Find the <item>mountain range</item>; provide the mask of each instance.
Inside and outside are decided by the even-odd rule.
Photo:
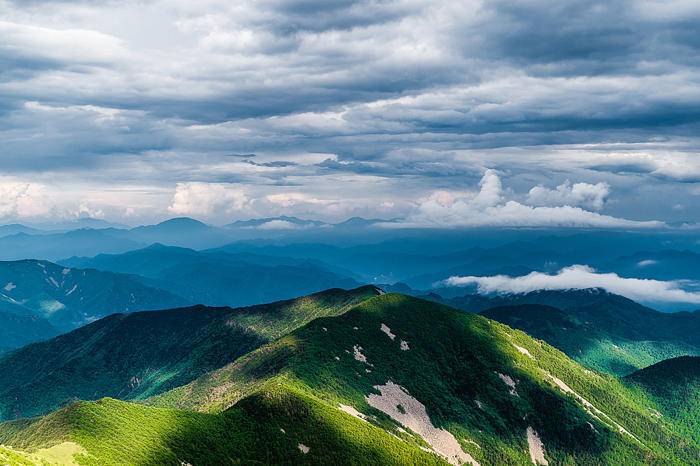
[[[309,322],[312,318],[339,314],[349,307],[379,293],[375,287],[368,286],[345,292],[335,289],[293,300],[236,309],[198,306],[175,309],[112,315],[50,340],[29,345],[0,358],[0,419],[36,416],[76,399],[90,400],[107,396],[123,399],[142,399],[186,383],[207,372],[221,367],[242,355]]]
[[[0,353],[8,351],[12,349],[21,347],[35,341],[44,340],[57,335],[61,332],[45,319],[35,315],[24,315],[7,312],[0,312]]]
[[[145,285],[159,288],[180,296],[193,303],[217,306],[240,306],[286,299],[331,288],[351,288],[359,285],[350,271],[327,265],[319,261],[269,256],[247,253],[231,254],[219,249],[200,252],[190,249],[154,244],[149,247],[121,254],[99,255],[93,258],[72,258],[60,262],[67,266],[95,269],[130,275],[142,281]]]
[[[569,264],[583,264],[626,277],[673,280],[692,294],[698,250],[694,235],[676,232],[657,233],[508,231],[400,231],[372,226],[379,221],[355,219],[336,226],[287,216],[240,221],[218,228],[186,217],[132,229],[95,224],[99,229],[35,231],[14,225],[0,231],[0,245],[30,246],[55,258],[0,262],[0,464],[159,464],[473,464],[686,465],[700,457],[700,312],[662,312],[600,288],[465,294],[468,289],[443,285],[449,275],[519,275],[535,271],[554,273]]]
[[[694,356],[683,356],[659,362],[629,375],[623,380],[629,387],[639,390],[638,396],[648,396],[658,408],[657,417],[665,417],[671,419],[678,427],[680,433],[685,436],[693,438],[696,443],[700,438],[700,419],[697,414],[700,410],[700,357]]]
[[[112,224],[95,219],[83,219],[79,221],[40,225],[33,227],[17,224],[0,226],[0,260],[13,260],[31,258],[55,261],[73,256],[92,256],[102,253],[118,253],[140,248],[156,243],[199,249],[218,247],[235,241],[292,237],[300,233],[307,237],[326,238],[330,236],[370,235],[381,230],[373,227],[384,220],[355,218],[336,224],[283,216],[234,222],[221,228],[187,217],[174,218],[152,225],[144,225],[131,228]]]
[[[0,423],[0,440],[6,456],[14,455],[26,461],[65,455],[80,464],[282,464],[604,464],[691,464],[700,454],[700,444],[674,417],[658,417],[661,407],[641,385],[589,371],[548,344],[482,316],[459,311],[440,304],[396,294],[378,295],[282,332],[282,336],[190,382],[138,403],[109,398],[71,403],[43,417]]]
[[[115,312],[128,312],[140,310],[167,308],[189,304],[187,300],[163,290],[147,286],[130,276],[91,269],[77,269],[61,266],[47,261],[29,260],[22,260],[11,262],[0,262],[0,314],[9,314],[24,317],[23,321],[15,320],[16,324],[24,322],[29,333],[37,331],[43,334],[51,333],[50,327],[63,331],[72,329]],[[0,335],[7,331],[7,327],[0,327]]]

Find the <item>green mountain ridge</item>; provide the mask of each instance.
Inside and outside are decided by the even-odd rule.
[[[75,403],[45,417],[0,423],[0,443],[30,452],[72,441],[82,449],[73,459],[80,464],[448,464],[688,464],[700,454],[698,441],[677,435],[673,419],[659,418],[642,391],[622,384],[614,377],[586,370],[553,347],[485,317],[462,312],[434,303],[391,293],[365,300],[335,316],[319,317],[223,367],[140,404],[107,399]]]
[[[700,314],[689,312],[667,313],[656,311],[624,297],[598,289],[557,291],[547,290],[521,294],[487,296],[471,295],[450,299],[444,299],[434,296],[430,298],[472,312],[479,312],[485,316],[521,330],[558,348],[574,359],[590,368],[622,376],[665,359],[686,355],[700,355]]]
[[[0,358],[0,420],[43,414],[75,399],[95,399],[107,396],[123,399],[141,399],[188,382],[209,371],[219,368],[246,353],[305,324],[318,316],[334,315],[378,293],[377,288],[367,286],[348,291],[334,289],[297,299],[243,308],[209,308],[204,306],[123,314],[115,314],[45,342],[32,344]]]

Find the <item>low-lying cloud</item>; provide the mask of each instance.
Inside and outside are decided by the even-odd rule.
[[[683,283],[678,281],[665,281],[622,277],[614,273],[600,273],[586,265],[574,265],[560,269],[556,274],[548,274],[540,272],[532,272],[523,276],[513,277],[505,275],[485,276],[453,276],[439,284],[450,286],[476,286],[479,293],[514,293],[518,294],[541,290],[555,290],[601,288],[609,292],[621,295],[634,300],[645,302],[663,302],[700,304],[700,293],[683,289]]]

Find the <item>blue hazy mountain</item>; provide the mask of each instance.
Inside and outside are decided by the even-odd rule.
[[[16,224],[0,226],[0,260],[12,260],[30,258],[54,261],[73,256],[92,256],[102,253],[119,253],[144,247],[156,243],[199,249],[219,247],[235,241],[248,240],[288,240],[296,242],[305,237],[331,241],[337,235],[343,232],[353,235],[360,239],[365,237],[360,233],[366,229],[354,219],[350,226],[337,228],[323,222],[286,217],[267,218],[236,222],[225,227],[216,227],[191,218],[183,217],[170,219],[154,225],[147,225],[130,228],[112,224],[98,219],[81,219],[65,222],[46,223],[32,227]]]
[[[47,339],[57,335],[61,332],[57,328],[50,324],[47,319],[34,315],[19,314],[12,312],[0,311],[0,353],[24,346],[33,342]]]
[[[231,235],[223,229],[208,225],[200,221],[186,217],[170,219],[155,225],[139,226],[122,233],[123,237],[127,238],[135,242],[146,245],[159,242],[165,244],[176,246],[191,247],[199,249],[216,246],[231,240]]]
[[[49,260],[53,261],[74,255],[93,255],[105,252],[124,252],[141,246],[141,244],[113,233],[117,230],[104,230],[80,229],[67,232],[42,233],[34,234],[20,233],[0,238],[0,260],[37,259]]]
[[[454,275],[488,275],[497,274],[520,275],[533,271],[553,272],[571,264],[583,264],[606,270],[613,259],[643,251],[657,252],[668,248],[700,252],[694,235],[684,232],[638,232],[592,231],[580,232],[529,230],[405,231],[392,229],[368,228],[350,238],[338,235],[348,241],[329,241],[307,233],[297,242],[290,232],[285,240],[272,241],[263,239],[234,242],[218,249],[233,253],[250,252],[265,255],[316,259],[352,270],[365,280],[377,283],[389,283],[402,281],[415,288],[429,288],[436,282]],[[364,242],[370,238],[381,239],[375,242]]]
[[[368,219],[360,217],[352,217],[336,223],[331,223],[317,220],[305,219],[289,216],[279,216],[275,217],[259,218],[245,220],[239,220],[224,226],[226,228],[249,228],[289,230],[300,229],[327,228],[332,228],[336,232],[344,230],[355,230],[375,227],[380,224],[397,222],[397,219]]]
[[[235,239],[230,232],[187,218],[176,218],[155,225],[141,226],[129,229],[123,228],[83,228],[66,231],[25,231],[5,236],[0,235],[0,260],[12,260],[30,258],[54,261],[74,256],[92,256],[103,253],[119,253],[144,247],[151,243],[158,242],[175,245],[205,248],[225,244]],[[7,226],[9,232],[18,228]]]
[[[427,289],[452,275],[522,275],[534,271],[552,273],[567,265],[580,264],[589,265],[601,271],[613,271],[625,276],[662,279],[697,279],[696,266],[700,248],[693,232],[681,231],[631,232],[603,231],[498,230],[486,229],[444,231],[376,227],[378,219],[353,218],[335,225],[285,216],[235,222],[227,227],[217,227],[189,218],[176,218],[158,224],[130,228],[83,229],[65,232],[20,233],[0,238],[0,259],[10,260],[32,258],[54,261],[74,256],[91,257],[102,253],[117,254],[142,248],[154,243],[232,253],[323,262],[327,267],[363,282],[380,283],[403,282],[416,289]]]
[[[433,257],[431,262],[443,265],[443,269],[401,278],[409,285],[416,288],[429,288],[435,283],[452,276],[468,275],[481,276],[502,274],[514,276],[524,275],[532,271],[551,273],[575,264],[585,264],[602,271],[611,271],[623,276],[660,279],[699,278],[700,254],[687,250],[663,250],[665,239],[663,235],[637,238],[633,235],[625,240],[616,232],[574,235],[569,237],[545,236],[527,241],[511,242],[491,248],[477,247]],[[642,253],[636,248],[644,248]]]
[[[99,255],[93,258],[73,258],[60,262],[67,266],[90,268],[139,276],[144,284],[170,291],[193,302],[215,306],[238,306],[268,302],[290,298],[331,288],[351,288],[358,285],[351,272],[313,260],[245,253],[233,254],[218,250],[200,252],[190,249],[155,244],[149,247],[117,255]]]
[[[80,217],[78,218],[64,220],[35,223],[30,224],[31,227],[39,231],[49,232],[70,231],[80,229],[105,229],[109,228],[128,229],[128,227],[122,224],[112,222],[97,218],[89,217]]]
[[[166,291],[149,286],[129,276],[90,269],[86,270],[69,268],[46,261],[28,260],[0,262],[0,312],[18,315],[31,318],[23,321],[28,327],[28,335],[45,327],[44,320],[63,332],[113,313],[176,307],[189,304],[187,300]]]
[[[43,233],[41,230],[24,225],[20,224],[9,224],[7,225],[0,225],[0,237],[10,236],[22,233],[23,234],[39,234]]]

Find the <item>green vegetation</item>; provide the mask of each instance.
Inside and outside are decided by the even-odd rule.
[[[149,407],[110,399],[93,402],[80,402],[40,419],[7,423],[0,428],[0,440],[32,452],[54,442],[69,439],[80,444],[87,453],[74,456],[76,463],[84,465],[112,465],[135,464],[147,465],[216,464],[271,464],[300,463],[325,465],[330,464],[347,464],[349,457],[356,464],[442,464],[439,459],[394,437],[373,425],[355,419],[325,404],[304,391],[273,386],[245,400],[232,409],[217,415]],[[299,448],[299,444],[310,447],[309,454],[304,454]]]
[[[631,374],[624,379],[631,387],[639,389],[649,396],[658,411],[658,416],[670,419],[684,435],[693,438],[696,443],[700,443],[700,357],[693,357],[685,356],[664,361]]]
[[[655,311],[626,298],[596,289],[589,290],[541,291],[526,294],[489,297],[477,296],[467,296],[450,300],[450,304],[469,311],[481,311],[482,315],[523,331],[536,338],[544,340],[563,351],[572,358],[592,369],[622,376],[665,359],[686,355],[700,355],[700,313],[681,312],[672,314]]]
[[[18,452],[13,449],[8,448],[0,445],[0,464],[12,466],[35,466],[38,462],[32,459],[30,455],[22,452]]]
[[[70,441],[85,450],[74,455],[75,462],[86,465],[137,464],[444,464],[453,452],[483,464],[531,464],[526,431],[536,431],[549,464],[605,465],[663,464],[670,465],[692,464],[700,455],[700,442],[679,429],[676,419],[658,417],[653,399],[639,387],[620,383],[617,378],[584,369],[560,351],[517,330],[478,315],[461,312],[442,305],[391,293],[360,302],[345,312],[320,317],[222,367],[181,386],[140,403],[103,399],[96,402],[78,402],[44,417],[0,423],[0,444],[31,453]]]
[[[389,430],[395,429],[394,424],[367,404],[366,396],[390,380],[400,385],[425,405],[433,423],[477,444],[463,443],[463,448],[486,464],[523,463],[528,459],[523,453],[525,428],[532,425],[543,439],[548,457],[556,463],[603,464],[682,463],[685,453],[678,456],[674,453],[674,442],[681,441],[670,426],[657,422],[653,412],[614,378],[586,371],[557,350],[522,333],[475,315],[463,314],[442,306],[398,295],[386,295],[366,302],[340,317],[319,319],[292,334],[247,355],[232,364],[151,400],[153,404],[220,413],[272,381],[282,380],[307,387],[332,406],[349,405],[369,416],[375,415],[377,424]],[[556,388],[547,374],[553,374],[607,415],[591,416],[578,400]],[[513,396],[499,376],[499,372],[515,379],[518,396]],[[355,359],[353,353],[354,346],[361,347],[369,365]],[[395,335],[394,341],[380,331],[381,324],[387,325]],[[618,423],[640,440],[619,433]],[[410,349],[401,351],[400,340],[406,340]],[[520,352],[515,345],[528,350],[533,359]],[[688,454],[698,454],[697,444]]]
[[[107,396],[122,399],[142,399],[183,384],[235,360],[240,356],[301,326],[320,316],[337,315],[378,293],[376,288],[369,286],[349,291],[335,289],[288,301],[237,309],[197,307],[114,315],[45,342],[33,344],[0,358],[0,420],[43,414],[77,399],[91,400]]]

